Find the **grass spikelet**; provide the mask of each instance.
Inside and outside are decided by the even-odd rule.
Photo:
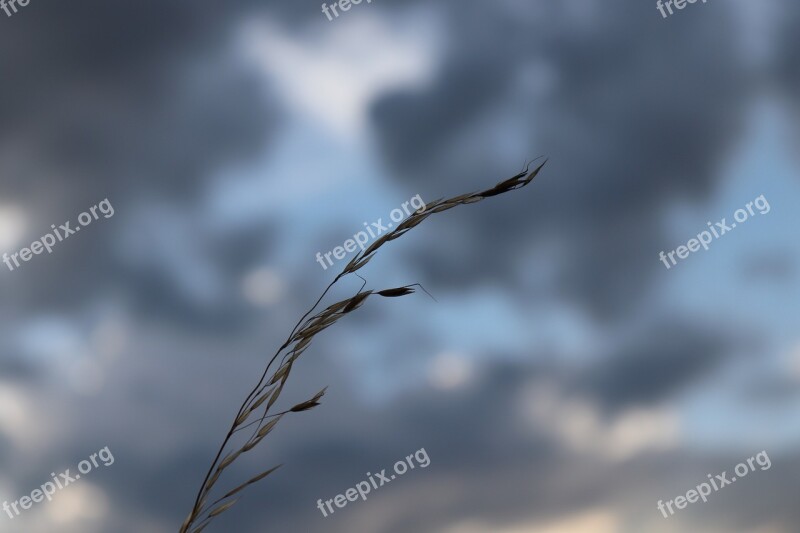
[[[532,181],[546,164],[547,160],[530,170],[530,162],[523,171],[486,190],[458,195],[449,199],[437,199],[427,203],[424,211],[413,212],[392,230],[381,236],[365,249],[357,253],[327,287],[311,308],[298,321],[283,344],[274,354],[267,364],[259,380],[245,398],[205,475],[190,512],[180,529],[180,533],[198,533],[207,527],[214,518],[229,510],[239,500],[230,498],[274,472],[278,467],[267,470],[230,490],[208,506],[206,502],[224,472],[245,453],[257,447],[286,414],[305,412],[318,406],[327,389],[322,390],[308,400],[281,412],[271,412],[283,390],[294,364],[316,336],[346,315],[361,307],[371,295],[392,298],[414,294],[416,285],[426,292],[419,284],[373,291],[360,289],[354,296],[335,303],[312,315],[333,286],[346,275],[354,274],[368,263],[379,249],[387,243],[399,238],[431,216],[461,205],[468,205],[524,187]],[[253,428],[251,436],[238,448],[231,442],[235,434]],[[283,356],[277,368],[270,376],[270,370],[279,356]]]

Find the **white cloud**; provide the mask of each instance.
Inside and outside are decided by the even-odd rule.
[[[283,278],[276,271],[266,268],[260,268],[250,272],[244,276],[241,282],[241,289],[243,297],[254,306],[263,307],[267,307],[273,305],[279,301],[284,294],[286,284]]]
[[[13,205],[2,205],[0,208],[0,249],[9,253],[19,245],[27,227],[27,219],[24,212],[20,207]]]
[[[539,382],[531,384],[523,394],[523,417],[534,425],[536,431],[543,431],[558,439],[575,452],[599,455],[611,460],[625,460],[646,450],[668,450],[677,447],[680,437],[680,425],[678,415],[666,409],[629,409],[606,421],[595,405],[586,400],[564,396],[552,384]]]
[[[362,13],[326,26],[321,31],[318,25],[314,26],[314,34],[289,35],[285,30],[263,21],[250,22],[241,28],[238,41],[240,50],[278,91],[291,110],[319,122],[336,134],[351,137],[362,134],[367,123],[369,107],[378,95],[390,88],[401,86],[417,86],[431,79],[437,62],[431,51],[439,49],[435,42],[434,17],[412,17],[407,23],[400,19],[389,20],[366,13]]]
[[[495,533],[618,533],[620,529],[620,520],[611,510],[601,509],[591,509],[567,518],[561,518],[545,521],[539,521],[511,526],[498,526],[494,525],[490,527],[486,524],[475,522],[466,522],[441,530],[441,533],[484,533],[488,531]]]
[[[44,416],[53,410],[44,410],[35,400],[29,390],[10,382],[0,382],[0,434],[8,438],[18,450],[24,450],[29,454],[47,447],[53,434],[58,431],[50,417]]]
[[[63,527],[84,528],[83,531],[92,530],[101,524],[103,518],[107,515],[109,504],[104,492],[90,483],[81,479],[74,484],[59,491],[55,494],[51,502],[44,502],[39,505],[46,505],[45,515],[50,526],[61,531]]]
[[[446,390],[460,388],[469,382],[473,375],[473,363],[462,355],[456,353],[446,352],[439,355],[432,360],[429,367],[428,376],[432,385],[438,388]]]

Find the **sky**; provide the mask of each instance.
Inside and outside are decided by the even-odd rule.
[[[372,300],[317,337],[298,362],[286,387],[287,408],[328,386],[322,405],[284,419],[263,444],[232,467],[230,485],[283,463],[205,530],[242,532],[499,533],[793,533],[800,518],[794,495],[800,468],[800,313],[800,246],[796,237],[800,225],[798,4],[789,0],[709,0],[662,17],[654,1],[539,0],[362,2],[329,21],[318,2],[261,0],[137,2],[86,0],[56,3],[35,0],[0,20],[0,252],[12,256],[68,221],[81,230],[15,267],[0,266],[0,502],[14,502],[106,447],[114,458],[18,515],[0,510],[0,532],[155,533],[178,531],[230,422],[271,355],[347,261],[323,269],[315,256],[331,251],[418,194],[425,202],[491,187],[542,155],[548,164],[528,187],[432,216],[386,247],[360,272],[371,290],[420,283],[430,293]],[[317,506],[424,448],[430,461],[325,517]],[[666,518],[658,506],[762,453],[770,462]],[[668,268],[661,259],[725,218],[729,226],[750,201],[757,207],[736,227]],[[326,303],[354,295],[363,282],[348,276]],[[82,227],[77,218],[105,201],[112,209]]]

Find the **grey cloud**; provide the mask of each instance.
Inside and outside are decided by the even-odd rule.
[[[223,302],[209,312],[198,309],[173,288],[163,261],[155,261],[149,271],[135,271],[119,253],[121,228],[130,221],[129,212],[157,197],[159,201],[177,206],[198,205],[209,179],[229,165],[263,153],[281,117],[267,87],[229,52],[231,33],[243,14],[270,9],[252,2],[235,2],[222,9],[209,3],[184,4],[101,2],[89,0],[66,5],[32,4],[4,23],[0,43],[5,51],[0,60],[0,68],[13,82],[0,86],[0,116],[5,127],[0,137],[0,172],[5,177],[0,189],[6,199],[20,203],[29,214],[31,239],[50,229],[48,225],[77,217],[80,212],[107,196],[117,210],[114,218],[94,223],[89,229],[93,238],[78,235],[46,257],[38,257],[16,275],[28,308],[74,306],[76,301],[89,301],[112,284],[143,304],[142,310],[156,310],[179,321],[201,313],[215,323],[236,320],[236,310]],[[231,254],[206,258],[206,266],[230,277],[248,265],[231,261],[253,259]],[[201,228],[191,238],[206,242],[209,248],[218,247],[214,235],[203,235]],[[251,234],[265,227],[256,221],[244,233]]]
[[[642,329],[631,339],[623,342],[607,355],[600,358],[586,369],[576,381],[576,392],[587,395],[611,412],[631,407],[654,405],[682,392],[686,387],[697,384],[718,370],[721,365],[733,358],[744,345],[737,347],[733,338],[742,335],[698,327],[690,323],[672,320],[665,320]]]
[[[461,231],[474,235],[475,246],[460,248],[458,256],[440,253],[423,263],[438,282],[449,282],[443,272],[455,273],[454,282],[482,277],[487,257],[515,257],[521,241],[534,245],[542,235],[556,231],[569,243],[560,266],[559,290],[603,316],[613,315],[633,306],[652,277],[648,248],[656,252],[666,240],[658,218],[669,201],[688,196],[704,199],[714,187],[715,170],[727,146],[735,139],[751,90],[747,69],[736,55],[727,52],[737,41],[736,29],[724,10],[716,10],[713,29],[697,16],[668,26],[641,7],[615,2],[593,11],[592,24],[580,25],[567,6],[551,7],[535,20],[522,16],[511,19],[453,6],[447,33],[448,65],[459,65],[442,69],[430,89],[387,93],[374,107],[373,117],[387,161],[398,179],[417,182],[426,176],[437,176],[437,188],[457,192],[487,175],[498,175],[500,166],[473,144],[464,150],[466,131],[477,139],[486,124],[482,117],[487,108],[506,119],[504,128],[483,136],[486,149],[511,144],[520,159],[545,153],[552,161],[533,189],[525,192],[525,203],[486,206],[459,222]],[[553,80],[545,92],[533,92],[514,74],[532,65],[542,65]],[[487,35],[514,35],[508,40],[489,47],[481,37]],[[707,65],[714,63],[714,77],[707,76]]]

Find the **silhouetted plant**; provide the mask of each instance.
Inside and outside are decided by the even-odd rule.
[[[426,204],[424,208],[411,214],[391,231],[381,236],[365,249],[358,252],[328,286],[308,312],[300,318],[287,339],[271,358],[258,382],[245,399],[207,472],[198,492],[192,509],[180,529],[180,533],[198,533],[207,527],[213,519],[232,507],[237,501],[234,497],[247,487],[263,479],[282,465],[276,466],[257,475],[209,503],[210,495],[225,469],[229,467],[243,454],[255,448],[274,428],[285,415],[308,410],[319,405],[326,389],[322,389],[311,398],[287,410],[275,413],[270,412],[283,390],[295,362],[308,347],[315,336],[349,313],[360,307],[370,296],[399,297],[414,293],[417,284],[377,291],[360,289],[354,296],[331,305],[309,318],[333,286],[346,275],[354,274],[368,263],[383,245],[402,236],[433,214],[440,213],[460,205],[470,204],[526,186],[546,164],[546,160],[530,171],[528,166],[521,172],[484,191],[464,194],[448,199],[438,199]],[[239,449],[229,449],[234,434],[252,427],[252,434]],[[280,354],[284,354],[278,367],[270,377],[270,369]]]

